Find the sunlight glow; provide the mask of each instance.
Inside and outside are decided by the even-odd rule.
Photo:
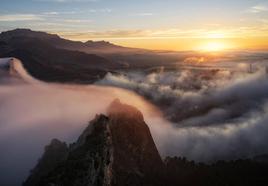
[[[210,52],[222,51],[228,49],[229,47],[226,43],[222,42],[212,41],[214,42],[208,42],[203,45],[199,47],[199,50],[203,51]]]

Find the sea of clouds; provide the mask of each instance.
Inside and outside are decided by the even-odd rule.
[[[96,114],[105,113],[108,106],[114,99],[118,98],[123,102],[134,106],[141,110],[148,125],[159,151],[163,158],[167,156],[184,156],[192,160],[209,162],[221,159],[232,159],[253,157],[260,154],[268,153],[267,141],[268,124],[268,86],[267,75],[265,66],[256,66],[253,73],[248,73],[243,64],[239,65],[244,69],[195,70],[184,70],[168,71],[162,70],[150,73],[136,72],[131,72],[119,74],[109,74],[94,85],[65,85],[53,83],[45,83],[35,79],[28,74],[19,61],[15,61],[11,66],[5,66],[0,72],[0,147],[1,151],[0,158],[0,185],[19,185],[28,174],[42,154],[44,146],[49,143],[51,139],[56,137],[64,141],[71,142],[75,141],[84,128],[88,125],[88,121],[94,118]]]
[[[163,156],[184,156],[190,159],[208,162],[221,159],[226,159],[251,158],[257,155],[268,153],[268,148],[266,144],[268,137],[267,133],[268,129],[267,121],[268,113],[268,76],[265,64],[256,64],[253,69],[248,70],[248,64],[241,63],[234,68],[224,69],[211,69],[166,71],[162,70],[158,72],[147,73],[137,72],[131,72],[127,74],[107,74],[105,78],[95,84],[99,85],[119,87],[134,91],[156,105],[162,112],[168,124],[164,125],[150,125],[152,133],[158,146],[160,151]]]

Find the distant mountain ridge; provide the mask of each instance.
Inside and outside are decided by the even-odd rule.
[[[29,73],[36,78],[45,81],[52,82],[87,83],[85,84],[92,83],[104,77],[107,72],[122,68],[121,64],[115,61],[112,61],[104,57],[80,51],[77,46],[86,45],[90,45],[90,41],[86,44],[81,42],[74,42],[63,39],[56,35],[49,34],[42,32],[37,32],[26,29],[18,29],[0,33],[0,58],[11,57],[19,58]],[[100,46],[110,46],[112,45],[105,42],[96,43],[94,41],[91,45]],[[72,47],[76,48],[71,50]]]
[[[86,42],[77,41],[73,41],[61,38],[61,37],[55,34],[49,34],[45,32],[35,31],[33,31],[29,29],[17,29],[9,31],[3,32],[0,35],[0,41],[3,41],[8,42],[13,39],[16,38],[27,38],[36,39],[47,42],[51,45],[57,48],[71,50],[75,50],[84,52],[89,53],[108,53],[117,52],[125,52],[137,50],[138,49],[135,49],[119,46],[106,41],[94,41],[90,40]]]
[[[106,41],[92,41],[90,40],[86,42],[74,41],[62,38],[55,34],[50,34],[45,32],[35,31],[28,29],[16,29],[10,31],[2,32],[0,35],[0,57],[16,57],[23,61],[27,58],[23,55],[10,56],[14,53],[14,49],[23,50],[23,51],[27,50],[28,54],[33,55],[35,59],[42,60],[42,64],[45,57],[43,52],[40,50],[47,50],[47,47],[55,51],[49,54],[51,54],[60,52],[70,56],[72,61],[74,56],[89,54],[93,54],[103,58],[110,62],[105,69],[114,69],[118,70],[123,69],[148,69],[171,65],[171,68],[175,67],[178,60],[182,61],[188,53],[179,53],[167,51],[159,51],[119,46]],[[33,48],[35,47],[41,49],[33,54],[32,50],[26,49],[29,47]],[[85,78],[78,77],[78,82],[88,82]],[[80,60],[75,59],[78,64]],[[89,61],[100,61],[95,59]],[[64,77],[59,80],[63,82]],[[95,81],[95,77],[94,80],[88,80],[90,82]],[[80,54],[76,53],[76,55],[74,52],[80,52]],[[69,79],[64,82],[70,81],[70,77]],[[62,77],[62,73],[58,76]],[[95,68],[99,66],[96,64]],[[60,59],[56,58],[56,61]],[[104,68],[101,65],[100,68]],[[53,81],[57,78],[53,78]],[[16,50],[15,54],[17,54]],[[70,55],[72,51],[72,55]],[[100,76],[102,76],[102,72]]]
[[[44,32],[37,31],[33,31],[29,29],[17,29],[13,30],[7,31],[1,33],[0,36],[0,40],[8,42],[11,39],[15,37],[26,37],[37,38],[52,39],[56,39],[61,38],[58,35],[54,34],[48,34]]]
[[[22,61],[23,64],[29,73],[36,78],[44,81],[53,82],[69,83],[90,84],[104,77],[108,72],[112,72],[122,70],[143,69],[157,67],[167,64],[176,60],[174,57],[161,56],[154,52],[149,50],[130,48],[119,46],[106,41],[91,41],[83,42],[64,39],[55,34],[51,34],[38,31],[33,31],[29,29],[16,29],[10,31],[2,32],[0,35],[0,58],[13,57],[17,58]]]

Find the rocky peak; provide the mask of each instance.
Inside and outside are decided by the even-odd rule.
[[[87,186],[92,185],[96,186],[101,185],[112,186],[131,185],[129,186],[150,185],[162,185],[164,165],[154,143],[148,127],[144,121],[141,112],[134,107],[122,103],[118,100],[115,100],[108,109],[108,116],[102,115],[98,115],[92,120],[76,142],[68,149],[68,153],[62,156],[62,161],[58,162],[53,170],[42,170],[37,166],[27,180],[24,185],[27,186],[37,185],[42,186],[54,185],[75,186]],[[39,172],[47,172],[46,176],[36,177]],[[58,141],[53,139],[51,146],[57,146]],[[40,162],[46,161],[43,156]],[[34,183],[32,178],[36,178]]]
[[[107,110],[107,111],[109,118],[116,119],[125,119],[134,120],[137,122],[144,122],[144,119],[142,113],[136,108],[130,105],[125,104],[121,103],[119,99],[115,99],[109,106]]]
[[[108,109],[108,113],[110,121],[109,123],[113,144],[113,163],[112,167],[113,173],[113,185],[124,185],[124,183],[127,185],[158,185],[160,180],[162,176],[163,164],[160,156],[155,145],[149,129],[147,125],[144,121],[142,113],[134,107],[129,105],[123,104],[118,100],[113,101]]]

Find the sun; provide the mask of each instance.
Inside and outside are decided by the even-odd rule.
[[[222,42],[215,41],[212,41],[208,42],[200,46],[199,50],[206,52],[217,52],[225,50],[229,47],[228,46],[226,43]]]

